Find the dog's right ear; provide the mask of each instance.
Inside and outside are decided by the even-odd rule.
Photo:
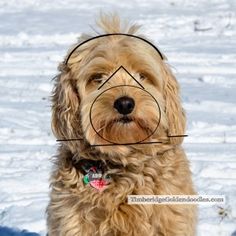
[[[79,114],[79,105],[80,101],[76,86],[76,82],[73,78],[72,74],[69,68],[65,64],[58,65],[61,72],[56,78],[52,96],[52,130],[57,139],[62,139],[79,138],[74,136],[79,134],[80,121]]]

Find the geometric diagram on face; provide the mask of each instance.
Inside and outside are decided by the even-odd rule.
[[[98,91],[99,90],[112,79],[119,70],[123,69],[136,83],[136,85],[120,85],[114,86],[102,91],[99,95],[95,98],[90,107],[89,116],[91,127],[100,138],[108,143],[90,143],[91,146],[104,146],[127,145],[138,145],[151,144],[162,143],[162,141],[152,141],[148,140],[157,130],[161,120],[161,110],[159,105],[155,97],[143,87],[143,85],[134,78],[125,67],[121,65],[107,80],[98,87]],[[148,111],[147,111],[141,120],[140,117],[132,116],[132,112],[137,104],[135,106],[135,101],[132,97],[128,96],[121,96],[114,100],[113,107],[118,113],[118,118],[114,118],[110,123],[111,126],[116,123],[121,125],[116,127],[120,132],[115,135],[117,131],[113,129],[114,132],[112,132],[111,128],[109,133],[109,125],[108,125],[105,133],[101,131],[102,127],[97,124],[97,118],[96,109],[96,105],[100,103],[98,102],[102,97],[110,92],[115,91],[122,89],[127,88],[135,90],[141,93],[146,95],[145,98],[149,98],[149,103],[152,99],[152,106],[157,113],[150,115]],[[167,135],[168,138],[183,137],[189,136],[185,134],[173,134],[171,135]],[[64,141],[70,141],[85,140],[81,137],[82,138],[78,138],[66,139],[58,139],[57,142]],[[151,115],[152,122],[147,123]],[[144,106],[138,109],[145,110],[146,106]],[[99,124],[106,125],[104,121]],[[131,123],[132,125],[136,124],[136,126],[132,128]],[[127,126],[123,125],[127,124]]]
[[[136,39],[148,44],[157,52],[162,60],[166,60],[163,54],[161,53],[157,47],[147,40],[138,36],[128,34],[118,33],[112,33],[114,34],[109,34],[101,35],[94,37],[84,41],[74,47],[65,59],[63,63],[65,64],[63,65],[69,66],[69,62],[70,58],[76,50],[80,48],[81,46],[86,44],[90,41],[94,41],[98,39],[106,38],[114,36],[136,38]],[[146,138],[140,139],[140,141],[131,142],[131,143],[127,142],[123,143],[119,141],[120,142],[109,142],[108,140],[106,141],[110,143],[108,144],[96,144],[90,146],[102,146],[121,145],[142,144],[148,144],[163,143],[160,141],[147,141],[148,138],[152,136],[151,132],[149,132]],[[142,87],[142,90],[148,93],[140,83],[130,74],[126,68],[121,65],[100,87],[97,89],[101,89],[113,76],[117,72],[121,69],[125,70],[136,82],[137,88],[141,89]],[[155,129],[151,130],[155,132],[160,122],[161,116],[160,107],[158,103],[153,96],[149,93],[149,94],[155,101],[157,105],[158,109],[157,108],[159,115],[159,122],[157,122],[157,125]],[[59,139],[56,141],[71,141],[84,140],[81,136],[81,138],[77,137],[79,138],[65,139]],[[179,137],[186,137],[189,135],[181,134],[174,134],[170,135],[166,136],[170,138]],[[122,114],[127,112],[125,108],[120,107],[120,106],[119,102],[117,106],[116,106],[118,111],[120,110]],[[91,121],[92,121],[91,112],[94,105],[96,99],[95,99],[90,109],[90,123],[93,124]],[[120,87],[123,86],[130,86],[128,85],[120,85]],[[128,101],[128,104],[131,104],[133,102]],[[127,98],[126,101],[122,101],[127,104]],[[112,89],[111,87],[108,89]],[[98,96],[101,95],[100,93]],[[131,84],[130,87],[132,87]],[[96,128],[95,131],[96,133]],[[150,136],[148,135],[151,134]]]
[[[134,76],[132,76],[130,72],[123,66],[121,65],[115,72],[114,71],[110,77],[109,75],[109,78],[105,80],[106,81],[102,83],[98,88],[98,90],[100,89],[108,82],[113,78],[114,78],[114,77],[119,71],[123,69],[136,83],[138,85],[143,89],[145,89],[141,83],[136,80]]]
[[[136,82],[136,85],[119,85],[110,87],[102,91],[94,100],[91,105],[89,115],[91,125],[96,135],[106,142],[105,144],[94,143],[89,145],[94,146],[132,145],[139,144],[160,143],[162,142],[149,142],[148,139],[157,131],[161,118],[161,109],[155,97],[149,92],[131,75],[127,69],[121,66],[97,89],[100,89],[109,81],[114,78],[115,74],[122,69]]]

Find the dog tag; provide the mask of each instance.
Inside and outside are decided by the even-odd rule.
[[[96,190],[102,191],[106,186],[106,184],[107,186],[109,182],[107,180],[103,179],[96,179],[98,180],[94,180],[90,182],[89,182],[92,187],[98,189]]]

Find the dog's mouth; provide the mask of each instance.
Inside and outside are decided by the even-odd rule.
[[[103,120],[103,124],[100,123],[100,128],[96,130],[100,137],[109,142],[116,143],[136,143],[146,139],[153,133],[153,125],[151,121],[151,123],[146,119],[142,119],[136,116],[124,115],[125,116],[120,116],[112,119],[110,120]]]
[[[148,134],[152,132],[152,130],[151,129],[143,119],[141,119],[134,117],[125,115],[119,118],[114,119],[111,121],[110,121],[108,126],[106,127],[110,127],[109,128],[118,123],[118,124],[127,125],[136,124],[136,126],[140,129],[138,130],[142,130],[144,131]]]
[[[115,121],[121,123],[125,124],[129,123],[133,121],[133,118],[129,116],[124,116],[120,118]]]

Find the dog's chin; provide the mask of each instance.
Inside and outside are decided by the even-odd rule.
[[[100,130],[99,135],[106,141],[110,143],[121,144],[128,144],[137,143],[142,141],[148,139],[149,136],[152,135],[153,130],[155,127],[150,126],[152,125],[147,125],[147,122],[141,119],[138,119],[134,117],[128,116],[125,116],[111,120],[108,122],[106,122],[106,126],[102,129]]]

